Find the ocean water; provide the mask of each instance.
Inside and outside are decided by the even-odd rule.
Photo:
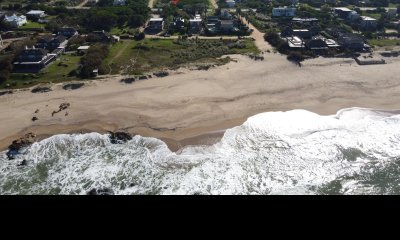
[[[220,142],[210,146],[188,146],[178,154],[170,151],[164,142],[158,139],[135,136],[132,140],[122,144],[110,144],[109,136],[96,133],[65,135],[56,135],[25,148],[16,160],[8,160],[5,152],[0,153],[0,194],[85,194],[92,189],[111,189],[116,194],[400,194],[400,114],[368,109],[353,108],[340,110],[336,115],[323,116],[304,110],[295,110],[284,112],[267,112],[250,117],[243,125],[227,130]],[[24,159],[28,161],[26,166],[16,166]]]

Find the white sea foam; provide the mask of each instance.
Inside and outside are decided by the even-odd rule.
[[[111,144],[107,135],[102,135],[97,133],[65,135],[57,135],[34,144],[23,151],[16,160],[6,160],[5,152],[0,154],[0,194],[85,194],[92,189],[110,188],[117,194],[400,194],[400,115],[387,112],[369,109],[352,108],[340,110],[336,115],[323,116],[303,110],[296,110],[285,112],[267,112],[250,117],[243,125],[227,130],[220,142],[210,146],[195,146],[187,147],[179,154],[172,153],[162,140],[137,136],[125,144]],[[28,166],[16,166],[23,159],[28,160]]]

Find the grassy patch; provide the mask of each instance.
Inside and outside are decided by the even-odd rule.
[[[19,27],[19,29],[27,29],[40,28],[44,28],[45,24],[43,24],[36,22],[29,21],[23,26]]]
[[[367,41],[372,45],[381,47],[390,46],[396,46],[400,45],[400,39],[372,39]]]
[[[79,56],[66,55],[62,55],[61,57],[42,70],[36,74],[12,73],[10,77],[4,84],[0,85],[0,88],[4,88],[6,84],[10,84],[12,88],[18,88],[29,87],[35,85],[39,83],[46,83],[51,82],[55,83],[76,80],[76,77],[69,77],[68,73],[77,68],[77,66],[80,60]]]
[[[123,73],[124,74],[141,74],[155,70],[165,68],[177,68],[183,65],[187,64],[207,62],[210,63],[221,63],[217,58],[227,54],[259,53],[252,40],[245,40],[239,45],[234,43],[237,41],[203,40],[186,40],[179,43],[177,40],[165,39],[146,39],[142,41],[125,40],[112,46],[109,55],[104,63],[110,66],[111,74]]]

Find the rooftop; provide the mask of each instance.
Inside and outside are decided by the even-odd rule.
[[[350,12],[353,10],[348,9],[350,8],[342,7],[337,7],[333,9],[346,12]]]
[[[44,11],[38,10],[32,10],[27,13],[28,14],[33,15],[40,14],[44,14]]]
[[[163,21],[163,18],[152,18],[149,20],[153,22],[158,21]]]
[[[367,21],[376,21],[376,19],[371,17],[365,16],[361,16],[362,20]]]

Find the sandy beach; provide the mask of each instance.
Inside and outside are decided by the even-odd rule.
[[[281,54],[265,53],[265,61],[255,61],[246,56],[236,55],[230,56],[236,60],[226,65],[213,68],[208,71],[181,69],[167,77],[138,81],[131,84],[120,83],[121,77],[111,77],[106,80],[87,81],[84,87],[74,90],[64,90],[61,84],[53,85],[53,91],[45,93],[31,93],[30,89],[18,91],[0,96],[0,149],[4,150],[15,139],[30,131],[42,137],[63,133],[92,132],[101,132],[121,130],[140,135],[159,138],[165,141],[173,151],[185,145],[210,143],[222,136],[223,130],[242,124],[249,116],[268,111],[282,111],[294,109],[305,109],[321,114],[335,114],[337,110],[349,107],[363,107],[393,110],[400,109],[400,58],[387,58],[387,64],[359,66],[351,59],[336,58],[332,59],[319,58],[305,61],[301,67],[289,62]],[[59,104],[69,102],[71,107],[52,116],[52,112],[58,109]],[[34,122],[30,119],[35,116],[39,119]]]

